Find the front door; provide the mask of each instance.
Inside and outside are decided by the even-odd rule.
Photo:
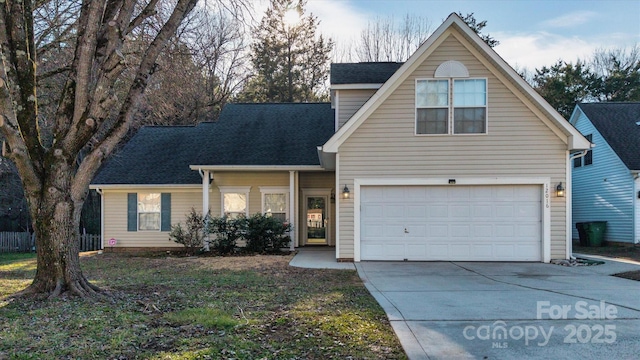
[[[328,221],[327,210],[328,196],[306,196],[306,245],[328,245]]]

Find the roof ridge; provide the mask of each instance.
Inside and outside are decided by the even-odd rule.
[[[348,64],[346,65],[353,64],[402,64],[405,62],[403,61],[361,61],[359,62],[334,62],[330,63],[333,65],[337,65]]]
[[[331,104],[331,102],[323,102],[317,101],[319,102],[266,102],[262,103],[246,102],[236,102],[228,103],[225,105],[296,105],[300,104],[304,105],[323,104]]]
[[[176,125],[172,124],[164,124],[166,125],[158,124],[153,124],[149,125],[144,125],[139,129],[148,128],[172,128],[174,129],[179,127],[192,128],[197,126],[199,124],[187,124],[189,125],[179,124]]]
[[[581,105],[601,105],[620,104],[640,104],[640,101],[603,101],[599,102],[583,102],[579,104]]]

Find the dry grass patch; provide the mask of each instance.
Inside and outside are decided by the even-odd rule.
[[[0,358],[30,359],[35,358],[176,359],[318,359],[341,358],[364,359],[399,359],[406,357],[387,320],[386,315],[367,291],[354,271],[300,269],[287,266],[292,256],[190,257],[139,257],[114,254],[89,254],[80,258],[87,278],[117,295],[113,302],[89,303],[76,298],[65,297],[50,302],[35,299],[6,302],[6,296],[28,284],[33,275],[35,258],[19,258],[5,262],[0,258]]]

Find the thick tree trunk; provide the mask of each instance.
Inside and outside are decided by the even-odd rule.
[[[92,178],[105,158],[112,153],[129,129],[151,75],[155,69],[158,56],[189,12],[195,7],[197,0],[177,0],[168,18],[141,52],[134,78],[123,100],[119,103],[113,91],[116,84],[123,81],[122,73],[127,68],[133,68],[125,59],[121,52],[128,35],[157,12],[159,0],[149,0],[139,13],[141,3],[136,1],[82,0],[77,23],[73,26],[77,36],[74,54],[60,96],[52,130],[53,144],[45,146],[42,140],[38,120],[36,65],[33,13],[36,3],[31,1],[11,1],[0,4],[0,51],[4,60],[0,66],[0,132],[5,138],[10,149],[8,156],[17,166],[29,205],[37,240],[37,271],[33,283],[19,294],[44,293],[54,297],[68,291],[83,297],[93,297],[102,291],[89,283],[82,273],[79,261],[79,236],[80,214]],[[78,165],[79,155],[84,149],[88,151]]]
[[[32,206],[33,226],[36,235],[37,269],[34,282],[20,294],[39,293],[49,294],[50,297],[55,297],[65,292],[70,292],[81,297],[93,297],[102,290],[90,284],[81,271],[79,259],[79,235],[80,215],[84,198],[74,201],[72,196],[71,181],[71,173],[66,165],[60,160],[51,165],[51,173],[48,184],[42,187],[42,191],[37,198],[30,197]]]

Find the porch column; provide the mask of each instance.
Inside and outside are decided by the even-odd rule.
[[[201,175],[202,175],[202,195],[203,209],[202,214],[205,220],[205,226],[209,225],[208,224],[208,219],[207,215],[209,212],[209,186],[210,174],[208,170],[204,170]],[[204,241],[204,250],[209,252],[209,235],[207,230]]]
[[[295,188],[295,175],[296,171],[289,171],[290,175],[289,180],[290,184],[289,203],[290,207],[289,214],[289,221],[292,225],[292,229],[290,232],[290,251],[294,251],[295,247],[295,240],[296,230],[295,226],[297,225],[295,222],[295,193],[296,195]]]

